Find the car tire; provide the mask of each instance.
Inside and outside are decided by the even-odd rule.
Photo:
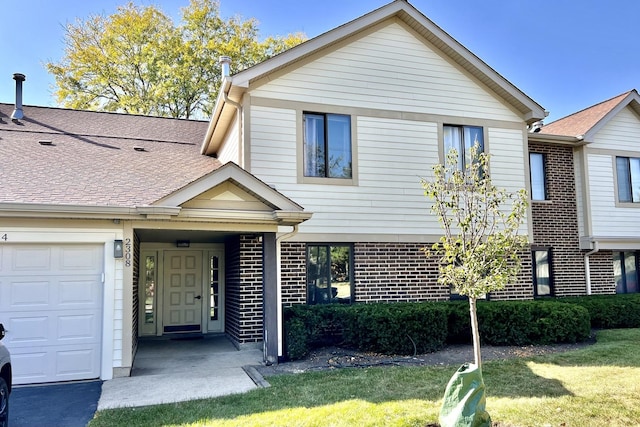
[[[8,386],[4,378],[0,377],[0,427],[8,427],[9,423],[9,391]]]

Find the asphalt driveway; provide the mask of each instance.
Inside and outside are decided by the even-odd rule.
[[[85,427],[93,417],[98,405],[102,387],[102,381],[89,381],[60,384],[14,387],[10,397],[10,409],[9,426],[14,427]]]

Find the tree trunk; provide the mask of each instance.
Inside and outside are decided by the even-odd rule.
[[[480,338],[477,316],[476,305],[476,298],[469,297],[469,303],[472,334],[473,345],[475,364],[478,368],[481,368],[481,361]]]

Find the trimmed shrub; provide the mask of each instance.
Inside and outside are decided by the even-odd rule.
[[[564,343],[572,343],[586,340],[590,335],[590,321],[589,312],[583,307],[577,305],[565,304],[554,301],[498,301],[496,302],[482,302],[478,304],[478,315],[481,340],[489,345],[522,345]]]
[[[408,355],[432,352],[440,349],[447,343],[471,343],[471,331],[468,301],[455,302],[381,303],[346,305],[318,305],[314,306],[298,305],[284,309],[286,355],[291,360],[303,358],[314,348],[336,345],[385,354],[401,354]],[[640,298],[631,298],[621,301],[604,303],[593,299],[579,303],[570,303],[569,297],[561,302],[551,300],[478,302],[477,308],[481,339],[484,343],[492,345],[526,345],[579,342],[589,338],[591,327],[589,311],[600,313],[600,319],[605,319],[604,313],[609,313],[606,318],[618,316],[622,312],[620,306],[625,309],[629,319],[636,319],[640,312]]]
[[[588,310],[591,318],[591,327],[599,329],[624,328],[640,328],[640,294],[618,294],[616,295],[597,295],[574,297],[568,297],[557,299],[561,302],[578,305],[582,306]]]
[[[387,354],[400,354],[407,355],[432,352],[440,349],[445,345],[447,333],[447,310],[442,304],[434,303],[373,303],[375,304],[357,305],[344,312],[343,335],[345,345],[365,351],[372,351]]]

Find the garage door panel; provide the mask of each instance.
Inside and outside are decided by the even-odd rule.
[[[99,245],[2,245],[2,273],[0,277],[0,322],[4,323],[9,332],[3,341],[11,351],[15,373],[14,384],[24,384],[98,378],[100,374],[100,363],[103,289],[102,280],[103,247]]]
[[[13,384],[25,384],[46,382],[63,381],[98,378],[100,374],[99,366],[100,362],[99,352],[94,348],[78,345],[68,345],[55,348],[47,347],[32,347],[28,352],[27,349],[12,351],[13,373]]]
[[[51,304],[50,295],[50,290],[53,284],[48,280],[32,278],[25,280],[14,279],[8,281],[7,288],[7,295],[0,304],[4,311],[21,311],[29,308],[34,309],[41,307],[46,307]]]
[[[44,246],[40,247],[16,247],[11,258],[11,270],[14,274],[24,272],[46,271],[47,272],[53,270],[51,247]]]
[[[93,276],[84,278],[82,277],[65,277],[61,278],[58,284],[58,290],[55,294],[58,299],[58,305],[61,309],[85,307],[86,308],[96,307],[100,305],[101,289],[100,277]]]

